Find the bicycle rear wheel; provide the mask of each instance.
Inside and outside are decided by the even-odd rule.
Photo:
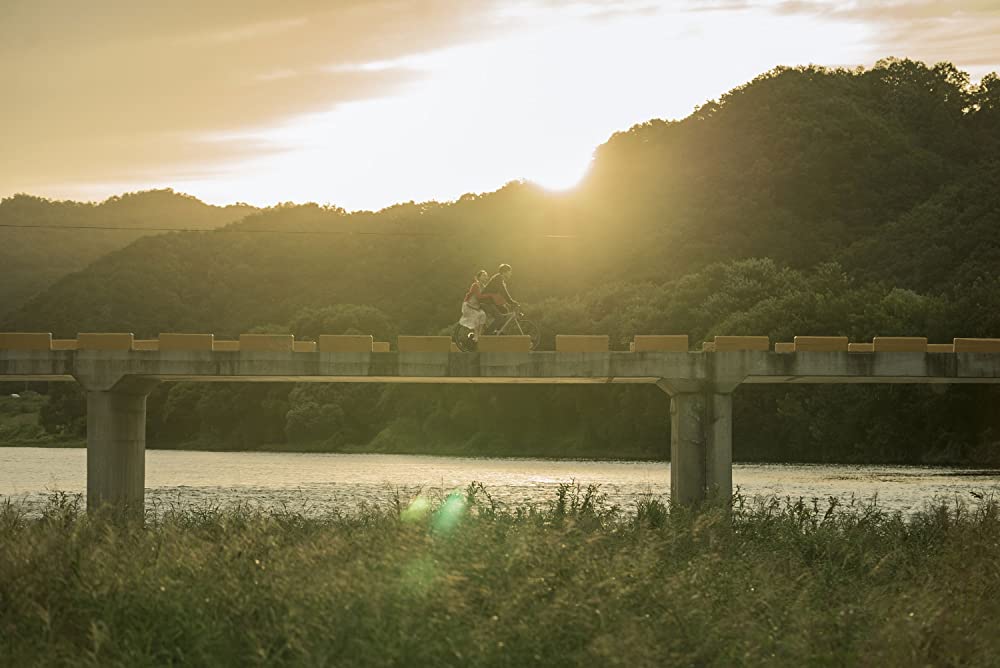
[[[540,343],[541,336],[541,332],[537,325],[527,320],[517,320],[517,327],[522,335],[526,335],[530,337],[531,345],[531,350],[537,350]]]
[[[477,347],[475,342],[470,338],[471,330],[460,324],[456,324],[453,329],[452,336],[452,340],[461,352],[475,352]]]

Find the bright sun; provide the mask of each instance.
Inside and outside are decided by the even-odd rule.
[[[586,172],[594,149],[613,133],[652,118],[681,118],[701,103],[779,63],[821,59],[842,63],[857,55],[849,47],[860,42],[856,27],[826,26],[827,46],[815,44],[816,27],[800,25],[807,19],[772,15],[752,20],[738,12],[713,17],[709,33],[702,14],[629,15],[619,19],[599,20],[553,12],[532,19],[529,27],[495,39],[382,63],[369,63],[357,69],[397,68],[415,74],[409,83],[389,96],[342,105],[329,112],[291,119],[285,126],[251,134],[246,139],[275,147],[258,158],[229,166],[211,179],[174,184],[209,201],[326,201],[349,209],[376,208],[397,202],[456,199],[464,193],[492,191],[510,180],[525,178],[553,191],[572,188]],[[743,50],[710,48],[717,43],[742,44]]]

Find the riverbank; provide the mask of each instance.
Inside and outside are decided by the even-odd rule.
[[[749,505],[738,498],[731,522],[722,510],[693,515],[646,501],[630,516],[606,505],[596,492],[565,487],[543,507],[504,508],[480,489],[438,500],[401,500],[384,508],[318,518],[249,508],[168,512],[141,528],[115,526],[82,515],[76,504],[56,496],[40,519],[29,519],[12,504],[0,509],[0,664],[15,665],[68,662],[93,664],[308,665],[834,665],[993,664],[1000,645],[989,621],[1000,615],[1000,516],[996,500],[983,499],[975,507],[939,506],[907,519],[863,505],[842,508],[765,499]]]
[[[0,394],[0,447],[82,447],[86,445],[85,438],[69,435],[55,434],[47,432],[41,423],[41,413],[48,403],[48,397],[31,390],[26,390],[18,393]]]

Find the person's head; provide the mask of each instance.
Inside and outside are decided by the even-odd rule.
[[[505,280],[510,277],[512,273],[512,267],[508,264],[504,263],[499,265],[498,272]]]
[[[484,269],[480,269],[475,276],[475,280],[479,282],[484,282],[488,280],[489,276],[488,272]]]

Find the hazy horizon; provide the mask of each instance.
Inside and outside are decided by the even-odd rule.
[[[468,192],[489,192],[520,178],[554,190],[573,186],[586,171],[594,148],[615,132],[654,118],[683,119],[697,106],[779,65],[867,66],[892,55],[930,62],[948,61],[978,78],[1000,65],[1000,6],[981,0],[911,3],[739,0],[696,2],[689,0],[578,2],[551,0],[469,3],[446,0],[323,3],[301,0],[283,4],[215,2],[209,8],[183,1],[167,8],[135,9],[122,0],[104,0],[87,8],[66,8],[55,2],[12,2],[0,10],[0,67],[14,103],[0,110],[0,129],[10,160],[0,163],[0,198],[23,192],[50,198],[98,201],[126,192],[170,187],[211,204],[305,202],[375,210],[404,201],[451,201]]]

